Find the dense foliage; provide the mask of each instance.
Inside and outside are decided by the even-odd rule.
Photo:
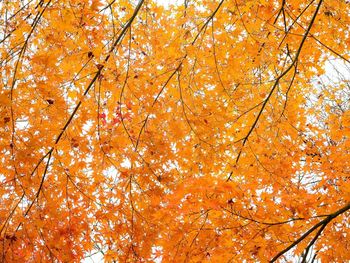
[[[350,84],[349,80],[350,16],[350,2],[341,0],[284,0],[278,1],[256,0],[186,0],[175,5],[165,6],[150,0],[131,1],[125,0],[2,0],[0,4],[0,161],[0,262],[79,262],[95,253],[100,254],[106,262],[232,262],[300,261],[343,262],[350,260],[349,218],[350,200]]]

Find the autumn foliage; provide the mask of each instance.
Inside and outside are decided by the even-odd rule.
[[[130,1],[124,0],[5,0],[0,2],[0,257],[0,262],[81,262],[90,257],[104,258],[105,262],[288,262],[346,262],[350,260],[350,78],[350,2],[338,0],[284,0],[278,1],[256,0],[188,0],[168,6],[149,0]]]

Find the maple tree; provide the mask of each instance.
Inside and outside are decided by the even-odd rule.
[[[41,0],[11,1],[5,0],[0,3],[0,59],[1,71],[0,94],[0,252],[1,262],[79,262],[98,252],[108,262],[292,262],[344,262],[350,260],[349,218],[350,202],[350,83],[344,70],[348,73],[350,38],[350,2],[338,0],[284,0],[278,1],[256,0],[186,0],[180,4],[165,6],[150,0],[131,1],[123,0]],[[327,69],[327,65],[333,65],[332,75]]]

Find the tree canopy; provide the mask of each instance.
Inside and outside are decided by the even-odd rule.
[[[337,262],[350,261],[349,217],[350,201],[350,2],[341,0],[247,0],[190,0],[166,6],[151,0],[5,0],[0,2],[0,161],[0,262],[80,262],[98,253],[107,262]]]

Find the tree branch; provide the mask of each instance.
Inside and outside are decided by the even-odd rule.
[[[324,229],[333,219],[342,214],[350,210],[350,203],[347,204],[347,205],[335,212],[329,215],[324,219],[312,227],[307,231],[299,238],[286,248],[278,253],[277,255],[270,260],[270,262],[274,262],[281,256],[297,245],[307,237],[314,231],[321,226],[321,228],[315,236],[315,237],[309,244],[307,248],[307,250],[309,246],[311,247],[316,240]]]

